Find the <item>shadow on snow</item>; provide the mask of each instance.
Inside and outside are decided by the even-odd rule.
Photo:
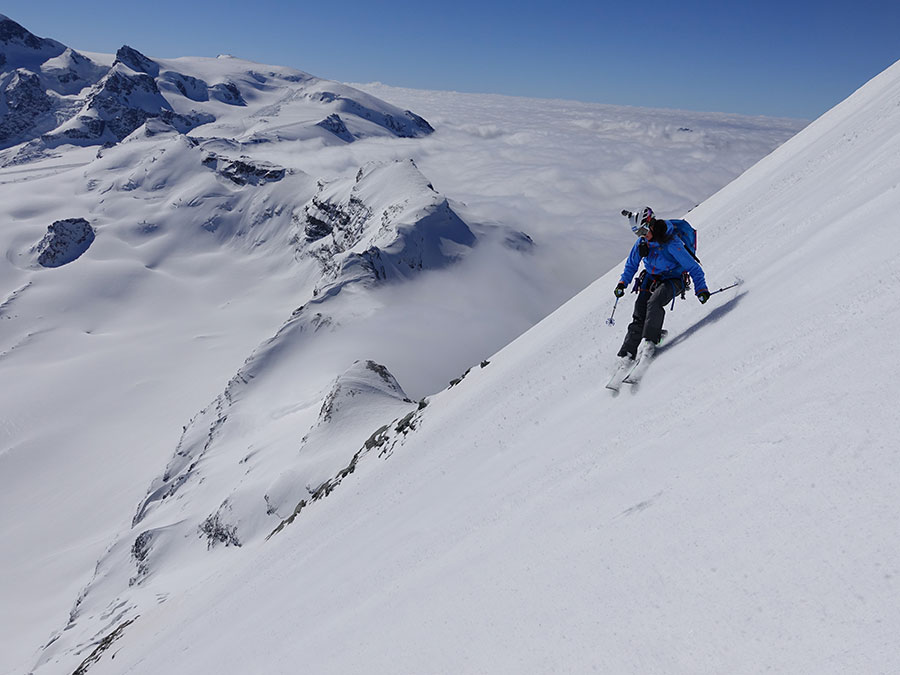
[[[656,349],[656,355],[665,352],[684,341],[696,332],[705,326],[710,324],[716,322],[732,311],[748,292],[746,290],[739,293],[733,298],[724,304],[716,308],[707,315],[679,334]]]

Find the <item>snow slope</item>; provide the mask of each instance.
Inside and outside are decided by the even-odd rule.
[[[714,288],[740,276],[746,283],[701,307],[694,299],[679,304],[666,320],[671,336],[640,387],[613,398],[601,387],[623,333],[602,325],[618,271],[614,269],[531,330],[407,416],[397,418],[355,451],[355,461],[329,483],[328,496],[306,506],[276,534],[256,546],[222,546],[167,575],[148,575],[127,598],[140,600],[140,614],[112,595],[85,599],[85,617],[75,617],[72,632],[97,627],[93,643],[67,655],[71,634],[45,653],[36,672],[69,672],[86,658],[92,673],[208,672],[574,672],[894,672],[900,665],[896,636],[900,630],[900,540],[896,422],[900,266],[891,248],[870,237],[900,205],[900,66],[899,62],[690,213],[701,235],[699,252]],[[162,554],[170,557],[195,545],[187,539]],[[183,590],[167,595],[175,576]]]

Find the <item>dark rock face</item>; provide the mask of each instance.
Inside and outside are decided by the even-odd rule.
[[[120,141],[150,118],[158,116],[168,105],[162,97],[154,80],[148,75],[143,73],[132,76],[127,75],[119,71],[111,71],[103,83],[102,87],[92,98],[86,110],[96,110],[100,119],[106,120],[106,125]],[[148,100],[153,100],[158,106],[156,110],[147,110],[143,105],[139,107],[130,103],[130,99],[141,96]]]
[[[307,241],[315,241],[337,231],[343,246],[338,247],[342,250],[355,244],[361,236],[362,228],[362,222],[368,219],[372,212],[357,198],[350,198],[346,205],[335,203],[317,194],[304,209],[304,230]]]
[[[340,116],[336,114],[332,114],[317,124],[317,126],[330,132],[339,138],[347,142],[353,142],[355,139],[348,129]]]
[[[247,106],[237,86],[230,82],[215,84],[209,88],[210,96],[219,101],[227,104],[241,106]]]
[[[317,194],[304,209],[304,231],[307,241],[311,242],[316,241],[332,233],[336,227],[340,230],[345,230],[349,227],[351,220],[363,210],[361,203],[357,201],[346,209],[339,204],[333,203]]]
[[[24,71],[17,71],[5,91],[6,98],[8,107],[17,112],[43,112],[50,108],[50,100],[42,88],[39,77],[35,74]]]
[[[333,229],[332,225],[307,212],[306,217],[306,222],[304,228],[304,234],[308,242],[316,241],[332,233]]]
[[[271,165],[258,163],[254,164],[241,160],[236,160],[231,162],[223,169],[222,173],[231,180],[239,185],[243,185],[248,183],[256,185],[281,180],[285,174],[285,169]]]
[[[115,60],[113,66],[117,63],[122,63],[136,72],[146,74],[153,78],[159,77],[160,68],[158,64],[131,47],[125,45],[117,51]]]
[[[203,80],[171,71],[166,71],[161,77],[163,83],[170,83],[182,95],[191,100],[198,102],[209,101],[209,86]]]
[[[36,74],[23,70],[19,70],[14,74],[6,88],[3,92],[9,112],[0,121],[0,143],[16,138],[34,125],[37,119],[52,108],[52,102],[42,86],[40,79]]]
[[[68,130],[61,134],[61,138],[71,140],[83,140],[90,141],[102,138],[106,129],[106,125],[105,121],[97,118],[86,116],[78,116],[78,126]]]
[[[245,158],[234,160],[228,159],[211,154],[202,163],[238,185],[258,185],[281,180],[286,175],[286,170],[282,167],[265,162],[258,161],[252,162]]]
[[[59,267],[74,261],[87,251],[95,239],[95,233],[88,221],[82,218],[72,218],[54,222],[48,229],[48,233],[32,250],[38,254],[37,262],[42,266],[50,268]]]
[[[4,16],[0,15],[0,43],[7,43],[18,44],[33,50],[38,50],[44,47],[45,42],[31,33],[19,24]]]

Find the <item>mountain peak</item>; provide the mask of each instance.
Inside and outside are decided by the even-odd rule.
[[[116,53],[116,57],[113,65],[121,63],[127,66],[136,72],[140,73],[144,73],[154,78],[159,77],[160,68],[158,64],[130,46],[124,44]]]
[[[43,41],[19,24],[13,20],[4,15],[0,14],[0,43],[8,44],[12,43],[21,45],[34,50],[40,49],[43,45]]]
[[[65,45],[51,39],[38,37],[15,21],[4,15],[0,15],[0,67],[4,67],[9,63],[13,68],[29,64],[37,55],[42,60],[56,56],[65,51]]]
[[[386,396],[396,399],[409,401],[401,386],[387,368],[371,360],[356,362],[343,374],[336,379],[321,408],[319,418],[320,423],[327,423],[344,416],[353,416],[356,405],[367,405],[370,398],[380,398]]]

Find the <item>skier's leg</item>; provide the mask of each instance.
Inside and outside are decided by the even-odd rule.
[[[641,290],[635,302],[632,321],[628,327],[625,339],[618,353],[618,356],[629,356],[634,358],[644,330],[645,320],[647,314],[648,300],[651,295],[650,290]]]
[[[657,345],[660,339],[665,316],[665,306],[671,302],[677,293],[681,293],[682,283],[679,278],[658,283],[649,298],[646,308],[646,319],[643,324],[642,337],[648,340]]]

